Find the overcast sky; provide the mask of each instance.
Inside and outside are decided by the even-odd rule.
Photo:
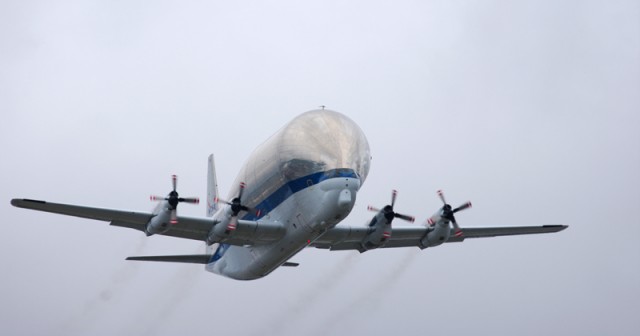
[[[487,334],[498,335],[636,335],[640,333],[640,219],[640,3],[634,1],[24,1],[0,2],[1,212],[5,228],[0,236],[0,335],[174,335],[178,333],[316,335],[368,334],[447,335]],[[142,233],[99,222],[13,208],[8,202],[15,197],[139,211],[152,210],[148,196],[170,191],[170,174],[178,174],[180,195],[205,197],[207,155],[215,153],[221,193],[226,194],[235,175],[253,149],[292,118],[321,104],[345,114],[359,124],[368,137],[373,157],[371,173],[359,194],[355,210],[341,225],[363,225],[371,217],[365,206],[388,204],[391,188],[400,191],[396,208],[423,221],[440,207],[435,191],[442,188],[453,206],[471,199],[475,207],[456,217],[463,227],[566,224],[571,228],[558,234],[476,240],[429,249],[385,249],[363,254],[307,249],[293,259],[300,267],[279,269],[265,278],[243,283],[207,273],[199,265],[125,262],[129,255],[190,254],[204,251],[199,243],[166,237],[145,238]],[[205,216],[203,204],[179,207],[182,215]]]

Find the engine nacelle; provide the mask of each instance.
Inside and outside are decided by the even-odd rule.
[[[391,236],[392,231],[391,222],[385,217],[383,211],[374,216],[369,224],[369,228],[370,230],[361,243],[359,250],[361,252],[363,252],[383,246],[386,242]]]
[[[211,230],[207,238],[206,243],[209,245],[219,242],[230,236],[232,232],[236,230],[237,226],[237,217],[233,218],[233,213],[231,208],[227,208],[220,220]]]
[[[467,202],[454,209],[445,200],[443,192],[439,189],[438,195],[444,205],[442,208],[427,220],[429,227],[429,229],[420,242],[422,248],[437,246],[449,240],[451,233],[450,222],[453,226],[455,237],[464,239],[464,235],[463,231],[459,226],[454,216],[455,213],[469,208],[472,206],[471,202]]]
[[[439,210],[429,218],[427,220],[427,224],[431,227],[435,226],[439,221],[443,219],[442,214],[442,209]]]
[[[170,227],[171,212],[168,208],[164,208],[151,218],[147,225],[145,232],[148,236],[155,234],[160,234],[166,232]]]
[[[448,220],[440,216],[440,211],[427,220],[430,226],[430,229],[427,233],[422,239],[420,243],[422,248],[432,247],[440,245],[448,240],[450,236],[451,232]]]
[[[443,225],[437,224],[422,238],[421,243],[422,247],[424,248],[428,247],[432,247],[440,245],[448,240],[450,236],[450,229],[448,223]]]

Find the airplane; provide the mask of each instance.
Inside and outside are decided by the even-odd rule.
[[[205,253],[193,255],[129,256],[126,260],[173,262],[203,264],[207,271],[237,280],[252,280],[262,278],[281,266],[299,266],[290,259],[306,247],[333,250],[356,250],[362,252],[380,248],[413,247],[424,249],[472,238],[530,234],[551,233],[567,229],[566,225],[460,228],[454,214],[471,207],[470,201],[454,209],[448,204],[442,192],[437,191],[443,206],[421,226],[391,227],[395,217],[413,223],[414,217],[395,212],[396,190],[392,191],[391,203],[380,209],[369,207],[375,214],[368,225],[360,227],[337,226],[352,210],[358,193],[369,173],[371,157],[368,141],[360,127],[346,115],[324,108],[301,114],[287,124],[254,151],[241,169],[226,200],[219,198],[213,153],[208,158],[206,218],[179,216],[177,210],[179,203],[198,204],[199,198],[181,198],[177,191],[177,177],[172,175],[172,191],[165,197],[151,195],[151,200],[160,202],[152,212],[134,212],[55,203],[29,199],[12,199],[11,204],[16,207],[109,222],[113,226],[135,229],[144,232],[147,236],[160,235],[196,240],[205,243]]]

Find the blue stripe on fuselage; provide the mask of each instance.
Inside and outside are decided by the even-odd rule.
[[[350,169],[335,169],[327,171],[321,172],[308,175],[288,182],[255,206],[255,209],[260,211],[260,217],[252,213],[248,213],[241,219],[250,220],[256,220],[264,216],[282,203],[288,198],[297,192],[326,180],[334,178],[356,178],[358,177],[354,170]]]
[[[354,170],[350,169],[333,169],[308,175],[288,182],[255,206],[255,209],[259,210],[260,217],[252,213],[248,213],[241,219],[248,220],[256,220],[264,216],[274,209],[295,193],[326,180],[334,178],[359,178]],[[209,263],[212,263],[220,259],[228,249],[229,244],[220,244],[216,251],[213,255]]]

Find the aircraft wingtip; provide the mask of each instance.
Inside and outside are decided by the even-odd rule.
[[[556,232],[562,231],[568,228],[570,226],[566,225],[550,225],[550,227],[554,227],[557,228]]]
[[[45,204],[46,202],[41,200],[23,199],[13,198],[10,203],[14,206],[17,207],[25,207],[25,203],[34,203]]]

